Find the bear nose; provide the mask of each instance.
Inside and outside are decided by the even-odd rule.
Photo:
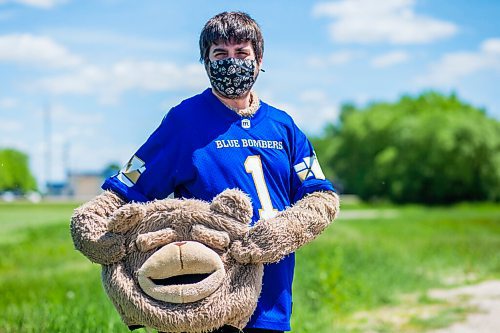
[[[181,247],[183,245],[187,243],[188,242],[175,242],[174,245]]]

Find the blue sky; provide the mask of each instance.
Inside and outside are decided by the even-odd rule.
[[[280,0],[256,1],[223,0],[219,1],[45,0],[0,0],[0,147],[14,147],[29,154],[32,168],[40,182],[48,176],[53,180],[63,180],[65,167],[81,171],[98,171],[111,162],[124,163],[155,128],[169,108],[208,87],[208,81],[198,58],[198,39],[201,28],[210,17],[224,10],[243,10],[259,21],[265,36],[264,69],[254,87],[261,99],[288,112],[306,133],[319,134],[326,123],[336,121],[341,103],[349,101],[362,105],[373,100],[395,101],[402,93],[416,94],[429,88],[447,93],[454,90],[464,100],[487,110],[490,116],[500,120],[500,1],[486,0],[383,0],[290,1]],[[47,172],[44,158],[47,147],[44,132],[44,114],[49,109],[52,117],[51,158],[52,171]]]

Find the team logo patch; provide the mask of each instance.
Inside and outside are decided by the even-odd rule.
[[[325,178],[324,174],[318,161],[315,155],[303,158],[303,161],[295,165],[294,164],[294,169],[298,176],[302,182],[307,179],[311,177],[318,179],[324,180]]]
[[[118,179],[128,187],[135,185],[141,175],[146,169],[145,163],[141,159],[134,155],[127,163],[119,173],[117,176]]]
[[[241,124],[243,128],[247,129],[251,127],[251,123],[249,119],[242,119]]]

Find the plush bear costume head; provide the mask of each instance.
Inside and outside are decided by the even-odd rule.
[[[197,200],[181,200],[171,199],[156,201],[147,205],[135,204],[125,205],[112,215],[107,227],[110,234],[119,234],[125,237],[126,254],[122,260],[110,265],[103,265],[102,277],[105,289],[124,321],[131,329],[144,326],[167,332],[206,332],[227,324],[242,329],[254,311],[261,288],[263,269],[262,264],[239,264],[230,257],[228,251],[233,241],[242,239],[247,232],[252,215],[252,206],[247,196],[238,190],[227,190],[220,194],[210,203]]]
[[[192,199],[188,200],[167,199],[141,204],[127,204],[115,193],[107,191],[76,209],[71,221],[71,233],[76,248],[92,261],[101,264],[103,268],[103,281],[106,291],[121,315],[123,320],[131,329],[144,326],[167,332],[206,332],[225,325],[243,328],[254,311],[261,289],[263,264],[276,262],[317,237],[335,218],[339,209],[338,195],[331,191],[318,191],[309,194],[272,218],[258,221],[251,229],[248,225],[252,217],[252,206],[247,196],[239,190],[225,190],[210,203]]]

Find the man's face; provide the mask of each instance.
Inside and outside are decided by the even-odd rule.
[[[233,42],[227,42],[219,41],[212,44],[209,50],[209,62],[205,63],[205,68],[210,79],[213,88],[224,96],[232,99],[241,97],[246,98],[249,94],[250,89],[257,78],[260,70],[261,62],[257,62],[254,49],[250,41],[237,43]],[[252,61],[251,67],[245,68],[248,64],[239,68],[240,72],[236,73],[234,66],[228,67],[227,72],[224,66],[213,65],[209,64],[214,61],[220,61],[229,58]],[[212,65],[215,73],[211,72]],[[253,74],[253,78],[248,76]],[[231,67],[234,70],[231,72]]]
[[[242,59],[255,60],[255,53],[252,45],[250,41],[243,42],[239,43],[228,42],[224,42],[214,42],[211,46],[209,50],[209,59],[210,61],[226,59],[227,58],[233,58]]]

